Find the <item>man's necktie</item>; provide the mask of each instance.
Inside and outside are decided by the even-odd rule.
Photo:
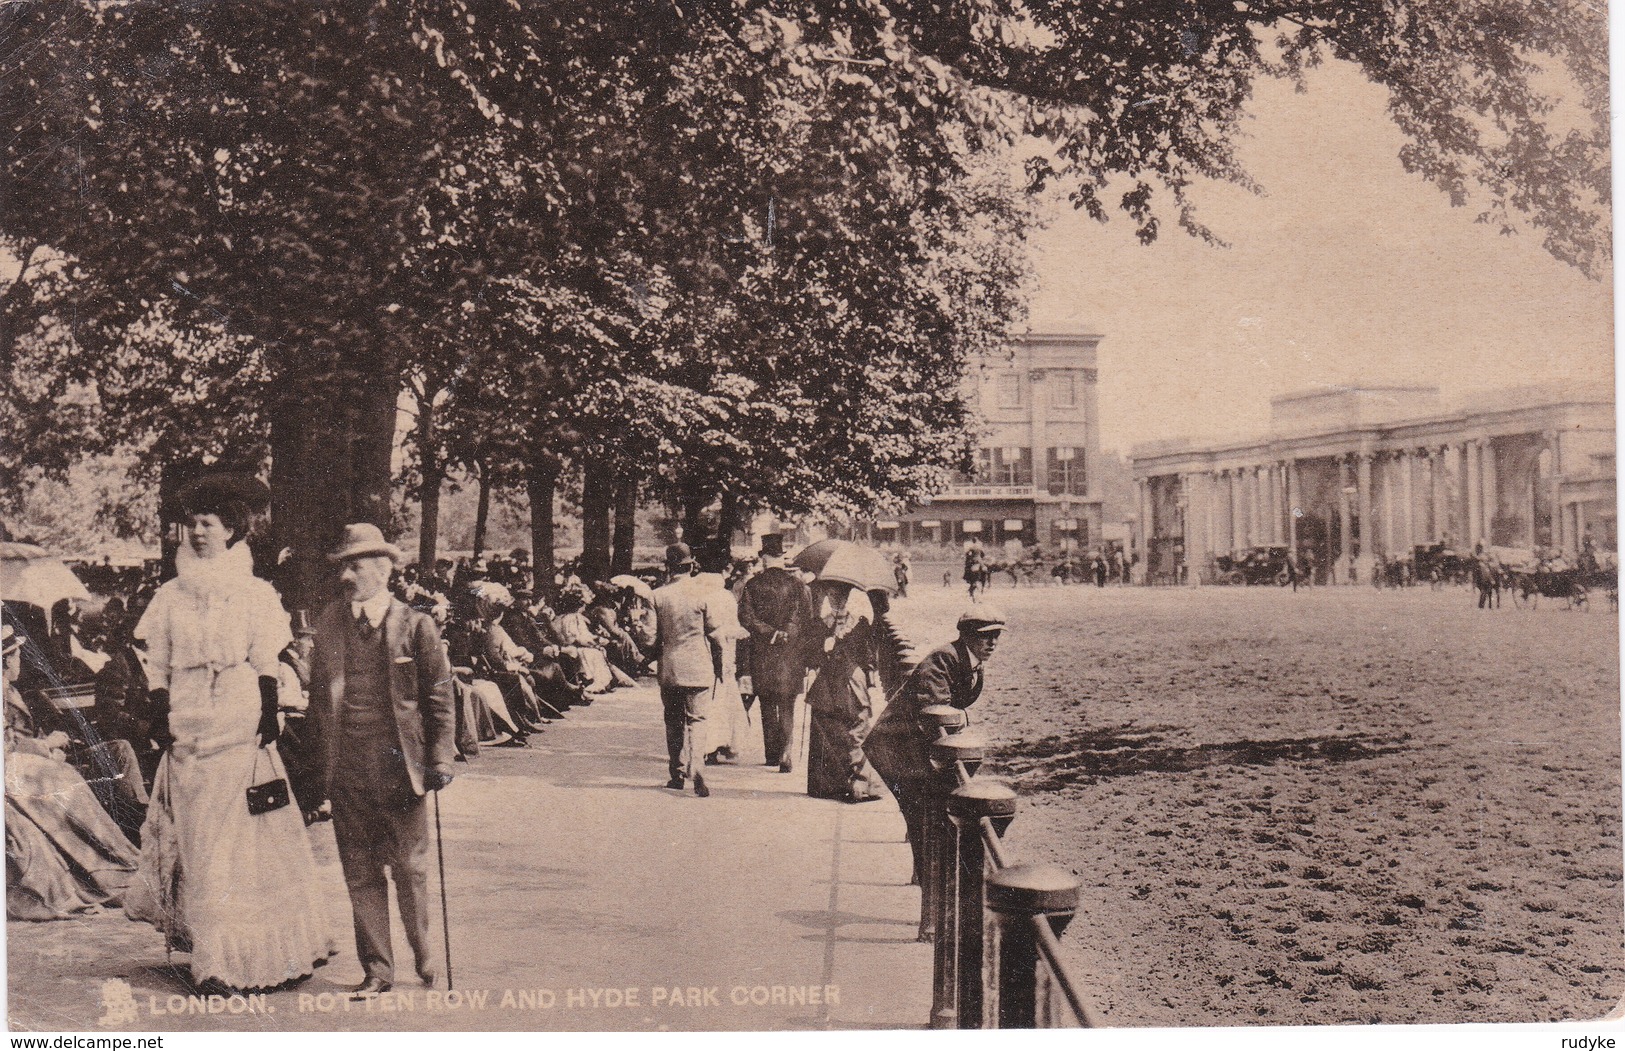
[[[370,638],[373,633],[373,627],[364,609],[357,618],[357,625],[360,635],[364,638]]]

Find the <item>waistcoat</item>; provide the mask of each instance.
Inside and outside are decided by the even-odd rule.
[[[343,717],[353,721],[371,721],[388,715],[392,709],[388,664],[382,625],[373,627],[370,639],[364,637],[354,617],[349,617],[345,635],[345,685],[343,699]]]

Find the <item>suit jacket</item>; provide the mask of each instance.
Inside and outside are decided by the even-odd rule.
[[[932,776],[928,747],[932,739],[919,726],[919,712],[932,705],[948,705],[961,709],[967,708],[979,698],[983,684],[981,668],[974,665],[963,640],[956,640],[933,651],[921,661],[896,697],[891,700],[865,740],[864,749],[871,763],[888,784]]]
[[[395,728],[413,791],[420,796],[425,792],[423,774],[429,768],[445,775],[452,774],[455,755],[455,702],[449,663],[433,618],[392,598],[382,627]],[[335,746],[344,691],[344,633],[348,630],[351,613],[349,602],[340,600],[323,611],[317,621],[311,673],[309,718],[313,721],[323,788],[329,792],[342,749]]]
[[[738,616],[741,626],[749,633],[747,658],[754,692],[766,695],[796,695],[801,691],[807,670],[806,647],[810,637],[823,638],[813,630],[815,616],[809,588],[793,573],[781,567],[770,567],[748,580],[743,587]],[[785,632],[787,639],[774,646],[771,640],[777,631]]]
[[[710,687],[716,679],[716,665],[713,660],[712,646],[732,641],[723,638],[728,620],[717,607],[718,597],[711,582],[695,576],[679,578],[654,592],[659,669],[658,680],[661,686],[694,687]]]

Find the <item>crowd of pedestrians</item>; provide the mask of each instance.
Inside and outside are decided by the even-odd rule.
[[[907,562],[888,564],[878,586],[818,578],[787,563],[782,536],[766,535],[758,556],[735,562],[726,544],[671,545],[660,572],[584,582],[570,567],[539,586],[523,556],[410,566],[375,525],[351,524],[330,556],[339,599],[315,614],[286,611],[274,586],[255,575],[246,539],[255,510],[269,495],[258,482],[207,478],[182,493],[185,514],[174,579],[110,601],[92,622],[7,602],[4,627],[8,918],[48,921],[111,905],[156,929],[167,952],[184,954],[191,984],[201,992],[265,991],[301,981],[335,954],[338,941],[326,918],[307,828],[331,820],[350,903],[363,997],[389,991],[397,977],[390,932],[390,883],[420,982],[433,986],[443,980],[431,949],[428,891],[429,803],[483,747],[522,747],[569,711],[652,675],[658,685],[666,732],[668,788],[708,797],[707,772],[742,762],[759,732],[767,766],[789,775],[806,745],[808,794],[855,803],[879,799],[883,781],[911,816],[908,722],[880,720],[879,623],[891,594],[907,588]],[[934,654],[904,692],[902,706],[973,702],[1002,619],[979,606],[946,664]],[[804,698],[809,715],[798,732],[795,711]]]

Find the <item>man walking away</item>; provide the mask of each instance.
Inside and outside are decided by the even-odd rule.
[[[668,788],[682,790],[686,779],[692,778],[695,796],[707,797],[710,793],[698,768],[705,737],[705,712],[712,686],[719,676],[713,648],[725,644],[725,625],[713,606],[712,585],[693,576],[694,560],[689,546],[679,543],[667,547],[666,564],[671,582],[653,592],[656,620],[655,646],[659,655],[658,679],[665,723],[669,774]]]

